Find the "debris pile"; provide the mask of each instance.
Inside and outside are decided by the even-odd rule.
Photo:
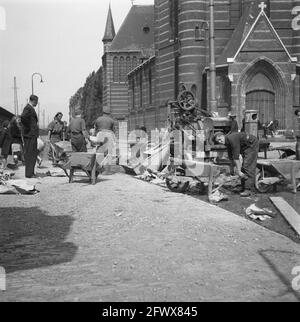
[[[246,210],[246,215],[250,218],[254,220],[265,221],[271,219],[274,215],[273,211],[269,210],[271,209],[264,208],[260,208],[258,207],[254,204],[251,204]]]
[[[13,180],[12,177],[15,173],[3,172],[5,173],[0,173],[0,195],[3,194],[22,194],[33,195],[38,193],[39,191],[35,188],[35,184],[31,183],[29,183],[25,180]]]

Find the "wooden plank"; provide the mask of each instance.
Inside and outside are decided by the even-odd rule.
[[[270,197],[270,199],[278,210],[279,210],[292,227],[298,234],[300,237],[300,216],[294,209],[294,208],[289,205],[283,198],[279,197]]]

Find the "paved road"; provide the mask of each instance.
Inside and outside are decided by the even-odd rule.
[[[88,185],[85,178],[78,178],[74,184],[68,184],[66,178],[44,177],[38,186],[40,193],[34,196],[0,196],[0,265],[7,270],[7,292],[0,292],[0,301],[191,301],[300,301],[300,294],[291,288],[293,266],[300,266],[300,246],[287,238],[265,229],[231,213],[190,196],[171,193],[167,189],[140,181],[124,174],[117,174],[105,177],[96,186]]]

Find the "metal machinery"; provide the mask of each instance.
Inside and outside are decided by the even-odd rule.
[[[222,132],[226,134],[230,131],[231,125],[230,120],[226,117],[216,117],[207,111],[197,107],[193,93],[189,91],[184,91],[179,94],[177,101],[169,101],[168,107],[169,123],[169,127],[170,131],[181,131],[183,138],[189,138],[192,133],[194,148],[197,135],[200,136],[200,141],[203,141],[204,150],[199,152],[205,152],[204,161],[213,161],[211,154],[212,151],[226,150],[225,146],[216,146],[213,142],[213,137],[216,132]],[[198,151],[193,150],[193,155],[195,158]]]
[[[198,183],[202,190],[206,182],[211,190],[213,177],[220,173],[220,168],[216,166],[218,162],[217,154],[212,152],[226,152],[226,146],[217,146],[213,144],[213,137],[216,132],[222,132],[226,134],[230,131],[231,125],[229,118],[215,117],[208,112],[197,107],[194,95],[191,91],[184,91],[179,94],[177,101],[169,101],[168,110],[169,131],[172,133],[171,138],[170,161],[169,172],[166,181],[168,187],[171,191],[180,192],[185,192],[193,181]]]

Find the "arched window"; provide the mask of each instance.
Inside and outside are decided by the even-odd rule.
[[[121,82],[125,82],[125,62],[124,57],[120,57],[119,72],[119,81]]]
[[[178,39],[178,0],[169,0],[169,16],[170,34],[170,40],[176,40],[177,37]]]
[[[152,103],[152,72],[150,68],[148,74],[149,90],[149,105],[153,104]]]
[[[119,77],[117,76],[119,76],[118,65],[118,57],[114,57],[113,62],[113,82],[117,82],[119,81]]]
[[[132,59],[132,69],[135,69],[137,66],[137,57],[134,56]]]
[[[126,73],[128,74],[132,69],[131,62],[131,58],[128,56],[126,59]]]
[[[143,106],[143,75],[141,70],[139,77],[139,81],[140,97],[140,108],[144,107]]]
[[[132,87],[132,108],[134,111],[135,107],[135,82],[133,77],[131,85]]]

